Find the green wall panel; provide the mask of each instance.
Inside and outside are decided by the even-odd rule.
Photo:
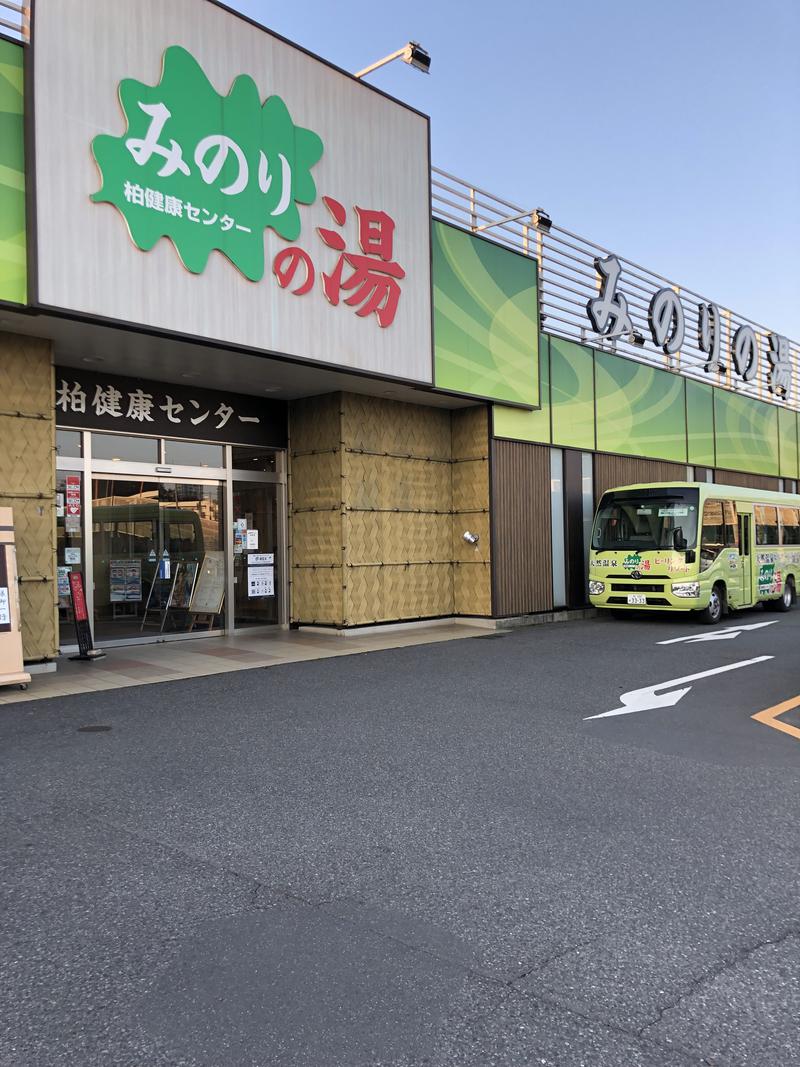
[[[775,476],[779,473],[778,454],[778,407],[719,389],[714,389],[715,413],[716,461],[717,467]]]
[[[798,475],[798,435],[797,416],[795,412],[787,409],[778,408],[780,448],[780,476],[796,479]]]
[[[434,295],[435,380],[437,387],[463,393],[533,407],[539,406],[538,353],[538,278],[536,261],[442,222],[434,221],[432,228],[432,263]]]
[[[594,363],[592,349],[557,337],[550,337],[550,371],[553,443],[561,446],[589,450],[595,449],[594,386]]]
[[[540,341],[540,382],[541,408],[532,410],[493,405],[493,432],[495,437],[506,438],[518,441],[540,443],[551,443],[550,413],[549,337],[543,334]]]
[[[596,377],[597,445],[599,451],[645,456],[686,463],[686,417],[684,391],[684,380],[680,376],[607,353],[595,352]]]
[[[713,386],[687,379],[686,386],[688,463],[711,467],[715,467],[714,414]]]
[[[21,303],[26,303],[26,239],[23,113],[23,48],[13,43],[0,39],[0,300]]]

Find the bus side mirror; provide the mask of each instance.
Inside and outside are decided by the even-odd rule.
[[[682,527],[678,526],[673,532],[673,548],[677,551],[684,551],[687,549],[688,543],[683,535]]]

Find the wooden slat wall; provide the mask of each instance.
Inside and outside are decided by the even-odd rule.
[[[597,453],[594,458],[594,492],[596,503],[605,490],[618,486],[650,482],[687,481],[687,467],[683,464],[677,464],[664,461]]]
[[[547,611],[553,609],[550,504],[550,449],[545,446],[496,440],[492,444],[492,511],[493,615],[508,616]]]
[[[774,477],[717,469],[714,473],[714,482],[721,484],[725,484],[754,489],[773,491],[778,492],[779,480]]]

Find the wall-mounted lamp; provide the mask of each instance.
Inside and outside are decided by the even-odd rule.
[[[463,535],[463,540],[467,543],[471,545],[477,545],[480,539],[479,535],[466,530]]]
[[[545,232],[549,232],[552,225],[552,220],[548,213],[540,208],[536,208],[534,215],[534,220],[537,228]]]
[[[645,339],[643,335],[637,331],[634,331],[632,335],[632,340],[633,344],[639,347],[643,347],[645,344]]]
[[[408,42],[404,47],[394,52],[356,73],[355,77],[359,79],[394,60],[399,59],[425,74],[430,72],[431,58],[429,53],[416,42]]]

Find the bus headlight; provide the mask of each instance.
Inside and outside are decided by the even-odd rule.
[[[590,580],[588,586],[590,595],[599,595],[603,593],[605,589],[605,583],[600,581]]]
[[[671,589],[674,596],[682,598],[696,598],[699,594],[700,583],[696,581],[690,582],[672,583]]]

